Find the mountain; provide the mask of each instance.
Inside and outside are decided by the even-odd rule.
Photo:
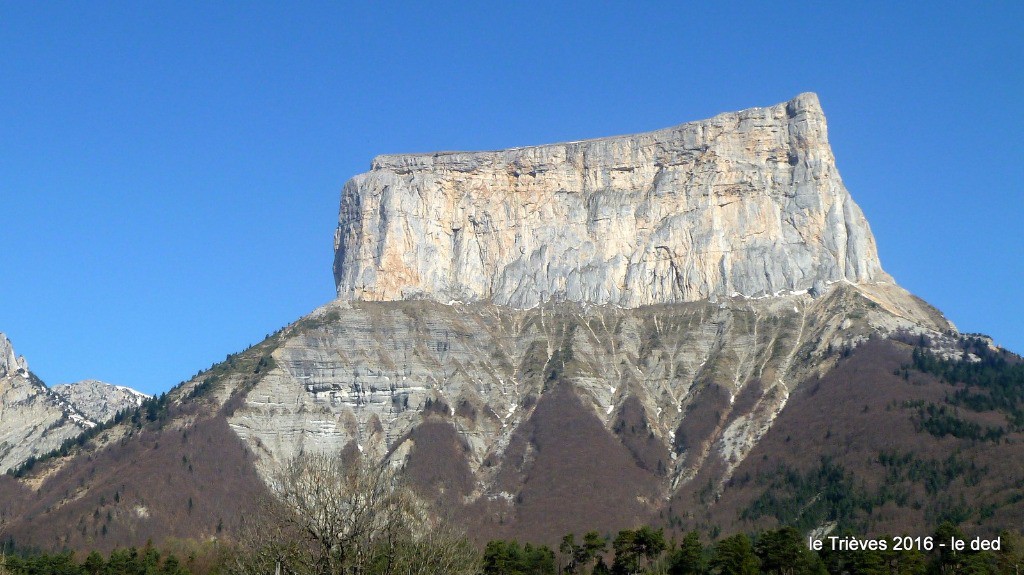
[[[68,403],[74,406],[91,421],[105,423],[113,420],[117,413],[132,408],[138,407],[150,396],[127,387],[114,385],[96,380],[83,380],[75,383],[54,385],[51,389]]]
[[[649,133],[502,151],[381,156],[343,187],[335,247],[336,300],[136,409],[114,425],[84,435],[69,456],[44,459],[21,478],[0,481],[2,532],[16,541],[52,547],[103,548],[168,537],[207,537],[236,533],[269,494],[265,484],[286,460],[309,451],[347,452],[398,466],[423,497],[458,520],[479,540],[502,536],[551,543],[572,530],[610,532],[645,521],[717,535],[785,522],[818,531],[855,527],[859,533],[927,533],[946,518],[986,531],[1020,524],[1024,514],[1015,462],[1024,456],[1024,372],[1020,359],[980,336],[964,336],[936,310],[898,285],[882,270],[869,226],[837,173],[820,104],[812,93],[788,101]]]

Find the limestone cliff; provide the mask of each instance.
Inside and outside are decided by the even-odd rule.
[[[342,191],[334,270],[339,299],[364,301],[429,299],[445,303],[483,301],[525,309],[552,300],[633,307],[740,295],[749,297],[788,291],[819,290],[829,282],[892,282],[878,261],[875,243],[865,218],[842,183],[828,141],[826,121],[816,95],[808,93],[776,106],[746,110],[648,133],[490,152],[457,152],[379,156],[373,160],[371,171],[351,179]]]
[[[468,498],[503,496],[490,461],[502,460],[513,436],[556,382],[566,382],[611,433],[624,413],[643,412],[651,440],[679,451],[658,464],[673,486],[689,481],[709,461],[722,462],[722,482],[770,426],[799,382],[832,368],[832,351],[901,331],[940,336],[952,327],[938,312],[897,286],[881,268],[868,223],[841,182],[829,145],[824,115],[814,94],[803,94],[784,104],[736,112],[651,133],[491,152],[380,156],[370,172],[349,180],[342,193],[335,262],[338,300],[302,320],[320,328],[283,337],[273,354],[275,368],[248,385],[245,403],[228,420],[270,466],[307,449],[336,450],[349,445],[379,457],[402,462],[411,448],[413,432],[431,410],[445,411],[464,440],[476,489]],[[684,446],[675,439],[690,409],[732,414]],[[729,405],[706,407],[700,397],[707,385],[719,390]]]

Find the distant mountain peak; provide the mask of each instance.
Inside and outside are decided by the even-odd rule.
[[[17,467],[32,457],[42,456],[97,424],[109,421],[120,411],[137,407],[149,396],[126,387],[113,385],[94,380],[88,380],[49,388],[28,369],[28,363],[24,357],[16,355],[9,339],[0,332],[0,472]]]
[[[28,369],[28,363],[24,357],[17,356],[9,339],[0,333],[0,472],[19,466],[31,457],[38,457],[58,447],[65,441],[78,435],[96,423],[89,420],[46,387],[44,383]]]
[[[127,387],[115,385],[92,379],[86,379],[75,383],[55,385],[52,390],[92,421],[99,423],[110,421],[118,412],[140,406],[144,400],[151,396]]]

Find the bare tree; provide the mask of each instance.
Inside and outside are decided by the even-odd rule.
[[[266,575],[280,571],[279,575],[426,575],[432,573],[470,574],[476,572],[479,561],[478,554],[463,537],[431,514],[400,481],[389,466],[368,464],[360,458],[349,459],[327,454],[305,454],[291,461],[274,479],[273,487],[278,499],[264,503],[260,516],[250,520],[233,570],[238,575]]]

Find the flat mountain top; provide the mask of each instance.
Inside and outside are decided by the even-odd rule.
[[[522,309],[559,301],[628,307],[696,301],[733,296],[755,297],[813,290],[838,281],[862,284],[893,281],[881,268],[869,225],[841,181],[829,143],[825,118],[815,94],[802,94],[788,102],[721,115],[705,120],[640,134],[488,152],[456,152],[377,156],[370,172],[353,177],[343,188],[335,244],[335,277],[339,299],[377,301],[428,299],[443,303],[485,301]]]

